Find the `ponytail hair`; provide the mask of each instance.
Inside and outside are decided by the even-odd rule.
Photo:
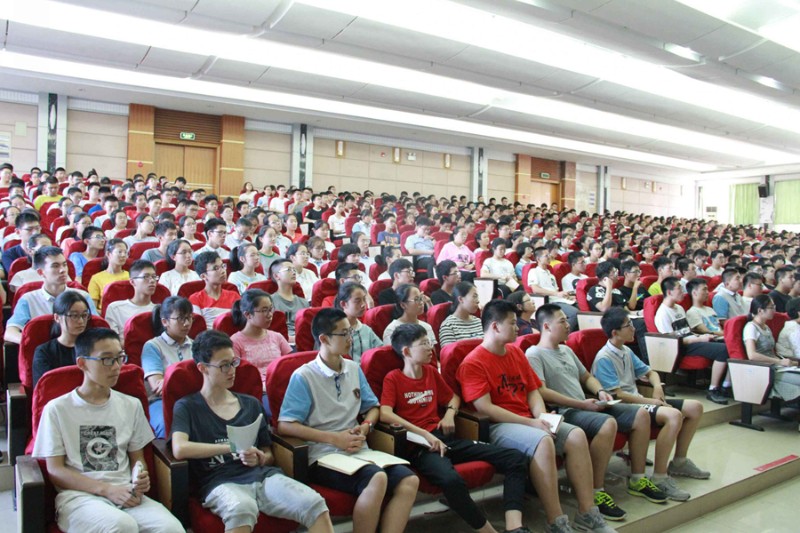
[[[267,298],[271,304],[272,300],[270,295],[264,291],[259,289],[248,289],[242,293],[241,298],[234,303],[231,311],[233,323],[238,329],[244,328],[247,323],[247,319],[244,313],[253,313],[263,298]]]
[[[83,303],[86,307],[87,311],[91,314],[90,307],[85,297],[79,292],[72,290],[66,290],[56,297],[53,304],[53,314],[65,317],[75,303]],[[51,327],[50,332],[51,339],[58,338],[62,332],[59,324],[56,320]],[[89,327],[87,319],[86,327]]]
[[[117,244],[124,244],[127,250],[128,246],[123,239],[118,238],[112,238],[106,243],[105,254],[103,257],[100,267],[101,271],[106,270],[109,266],[109,255],[114,249]]]
[[[191,246],[187,240],[183,239],[177,239],[170,243],[167,248],[167,252],[165,258],[167,265],[170,269],[175,269],[176,263],[173,258],[179,250],[181,245],[184,244]]]
[[[398,247],[390,245],[385,245],[382,250],[382,253],[374,257],[374,262],[382,267],[388,267],[388,258],[391,258],[394,252]]]
[[[402,284],[395,289],[395,294],[396,298],[395,307],[393,311],[393,318],[396,319],[402,317],[405,311],[402,306],[403,303],[405,303],[412,288],[418,288],[416,284],[410,283],[412,284]]]
[[[193,307],[189,300],[183,297],[177,296],[169,296],[159,305],[154,306],[152,313],[152,326],[154,338],[164,333],[165,329],[162,323],[162,317],[167,319],[176,311],[182,315],[193,316]]]
[[[459,305],[459,298],[463,298],[467,296],[471,290],[476,287],[471,283],[462,281],[455,285],[452,298],[451,309],[451,313],[454,313],[457,309]]]
[[[756,296],[755,296],[751,302],[750,308],[748,316],[748,321],[752,321],[757,315],[759,311],[764,310],[769,306],[773,304],[773,302],[770,296],[766,294],[761,294]]]

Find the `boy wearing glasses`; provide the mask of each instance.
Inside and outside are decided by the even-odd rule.
[[[113,302],[107,306],[105,317],[110,327],[122,338],[124,334],[124,326],[130,318],[138,314],[151,311],[155,305],[152,301],[152,297],[155,292],[158,280],[154,265],[151,262],[139,259],[132,264],[129,271],[130,275],[129,282],[134,287],[134,295],[131,299]]]
[[[354,531],[376,531],[380,523],[382,533],[399,533],[404,531],[420,480],[404,465],[389,466],[383,469],[373,465],[364,466],[352,475],[343,474],[317,464],[318,458],[333,453],[353,455],[366,448],[366,438],[379,418],[379,404],[357,363],[341,356],[349,353],[352,344],[350,324],[345,313],[338,309],[325,309],[319,311],[312,321],[312,333],[320,347],[318,357],[294,371],[287,388],[279,417],[278,432],[283,435],[299,438],[309,442],[310,478],[316,483],[352,494],[357,498],[353,513]]]
[[[78,336],[75,347],[76,364],[84,376],[82,384],[74,390],[49,402],[43,411],[33,452],[33,456],[46,459],[48,474],[58,492],[55,503],[58,526],[63,531],[98,532],[112,530],[127,531],[184,532],[180,522],[162,505],[144,495],[150,488],[149,473],[143,468],[132,484],[132,467],[138,461],[145,465],[143,449],[154,437],[139,400],[114,390],[122,366],[127,360],[116,332],[106,328],[92,328]]]
[[[490,533],[496,531],[472,499],[463,478],[454,470],[453,465],[474,461],[487,461],[499,472],[505,474],[504,487],[505,530],[509,532],[526,533],[531,531],[522,524],[523,501],[527,479],[527,458],[521,452],[508,448],[502,448],[483,442],[461,439],[455,436],[455,417],[462,401],[448,386],[431,362],[433,351],[425,329],[417,324],[402,324],[392,333],[391,342],[394,352],[403,362],[403,368],[391,371],[384,377],[380,411],[381,422],[402,425],[406,430],[425,439],[429,447],[410,445],[410,461],[412,466],[434,485],[441,487],[450,507],[473,529],[482,533]]]
[[[381,291],[378,296],[378,305],[393,305],[397,303],[397,298],[395,292],[400,285],[407,284],[413,284],[415,279],[415,272],[411,261],[402,258],[394,261],[389,268],[389,275],[393,282],[392,286]]]
[[[15,219],[15,226],[21,242],[19,244],[7,249],[2,252],[2,266],[5,272],[10,272],[11,264],[17,259],[21,257],[29,257],[31,253],[28,247],[28,241],[33,235],[41,233],[42,229],[39,214],[31,210],[24,210]]]
[[[230,252],[223,247],[228,233],[226,222],[219,218],[211,218],[205,222],[204,228],[206,236],[206,245],[195,252],[195,260],[201,253],[208,252],[212,252],[217,254],[221,260],[230,259]]]
[[[672,476],[680,476],[698,479],[709,479],[710,473],[699,468],[687,457],[688,449],[703,413],[703,405],[696,400],[666,399],[659,375],[639,359],[626,344],[634,340],[635,330],[627,311],[621,308],[612,308],[605,312],[601,320],[602,328],[609,340],[598,353],[591,370],[605,391],[624,402],[636,405],[650,414],[651,426],[661,427],[656,441],[654,467],[652,481],[668,498],[677,501],[687,501],[691,495],[678,487]],[[639,393],[635,380],[646,376],[653,388],[652,398],[646,398]],[[630,480],[629,492],[635,495],[630,488],[640,481],[635,473]],[[667,462],[674,446],[675,450],[674,460]]]
[[[245,426],[254,422],[264,412],[261,403],[251,396],[230,391],[240,359],[235,357],[232,341],[223,333],[214,330],[201,333],[192,344],[192,356],[203,377],[202,390],[180,399],[175,405],[171,437],[172,450],[177,459],[188,459],[193,483],[198,486],[203,505],[221,518],[227,531],[251,531],[257,522],[259,512],[272,516],[299,522],[312,533],[327,533],[333,531],[327,507],[323,498],[311,488],[284,475],[281,470],[273,465],[274,460],[270,447],[271,441],[266,418],[262,419],[254,446],[244,451],[235,451],[228,439],[226,425]]]
[[[195,257],[195,270],[198,275],[205,283],[204,290],[193,294],[189,297],[195,313],[202,315],[206,322],[208,329],[213,329],[213,322],[219,316],[232,309],[233,303],[241,298],[238,290],[227,290],[222,288],[227,278],[225,265],[219,255],[212,251],[204,251]]]
[[[289,340],[290,344],[294,344],[295,334],[295,316],[300,309],[309,308],[309,302],[305,299],[298,296],[293,293],[293,288],[295,284],[297,275],[296,270],[290,260],[286,259],[279,259],[271,264],[270,269],[270,276],[275,281],[278,286],[278,291],[272,295],[273,301],[274,309],[286,313]]]

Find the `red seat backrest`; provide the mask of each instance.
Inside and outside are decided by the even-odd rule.
[[[530,347],[539,343],[541,335],[540,332],[534,332],[529,334],[523,335],[518,337],[513,343],[515,346],[519,347],[522,352],[525,353],[529,347]]]
[[[368,325],[379,338],[383,338],[383,335],[386,328],[393,319],[394,305],[390,304],[391,305],[380,305],[367,310],[362,321],[367,325]]]
[[[205,282],[201,280],[185,282],[180,288],[177,295],[188,299],[192,294],[203,291],[205,287]],[[229,282],[225,282],[221,285],[223,290],[229,290],[238,293],[238,288],[233,284]]]
[[[323,278],[313,284],[312,292],[311,307],[321,307],[323,300],[329,296],[335,296],[338,292],[338,284],[335,279],[327,278]]]
[[[328,262],[323,264],[320,269],[320,279],[326,279],[330,273],[335,272],[336,268],[338,265],[338,260],[333,259]],[[332,257],[336,257],[333,254]]]
[[[379,294],[384,290],[390,288],[393,283],[391,279],[381,279],[371,283],[369,289],[369,294],[377,304]]]
[[[411,229],[413,230],[405,231],[401,232],[400,237],[400,241],[401,245],[400,245],[403,255],[409,255],[407,248],[405,247],[405,243],[408,237],[415,233],[415,230]]]
[[[420,283],[420,290],[426,295],[430,297],[432,294],[441,288],[441,284],[438,279],[434,278],[427,278]]]
[[[68,259],[72,253],[77,252],[82,252],[86,251],[87,247],[85,243],[81,240],[77,240],[69,243],[66,247],[66,250],[64,254]],[[66,235],[61,239],[63,240],[67,238]]]
[[[104,259],[103,257],[97,257],[88,261],[84,266],[81,279],[81,283],[85,286],[88,286],[91,277],[102,270],[102,263]]]
[[[147,341],[155,337],[152,325],[152,312],[147,312],[136,315],[127,321],[124,327],[124,347],[125,351],[129,357],[129,363],[141,366],[141,357],[143,346]],[[189,332],[189,337],[193,339],[207,329],[205,319],[199,314],[193,313],[193,322]]]
[[[8,281],[10,282],[17,273],[21,271],[26,270],[31,267],[31,261],[26,257],[19,257],[12,262],[8,275]]]
[[[649,289],[652,284],[657,282],[658,278],[658,276],[643,276],[640,278],[642,286],[647,290],[649,290]]]
[[[602,348],[608,340],[602,329],[595,328],[576,331],[570,334],[566,342],[567,346],[572,349],[584,365],[589,372],[597,354]]]
[[[312,323],[315,316],[324,307],[311,307],[300,309],[295,316],[295,340],[297,351],[310,351],[315,349],[315,340],[312,334]]]
[[[768,323],[776,342],[785,324],[789,319],[789,315],[785,313],[775,312],[773,319],[768,322]]]
[[[25,294],[43,288],[43,281],[34,281],[23,284],[14,294],[12,302],[12,310],[15,308],[20,298]],[[67,282],[67,287],[69,288],[86,291],[85,287],[79,283],[74,281]]]
[[[595,273],[598,263],[587,263],[586,265],[586,269],[585,274],[589,277],[595,277]]]
[[[725,343],[729,354],[729,358],[734,359],[746,360],[748,359],[743,339],[743,330],[748,321],[747,315],[741,315],[726,320],[723,327]]]
[[[722,282],[722,277],[721,275],[717,275],[709,278],[707,283],[708,285],[709,292],[713,292]]]
[[[580,311],[589,312],[590,310],[587,298],[587,294],[590,288],[598,284],[598,278],[594,277],[588,277],[579,281],[576,287],[576,301]]]
[[[648,297],[644,300],[643,315],[648,333],[649,332],[657,333],[658,331],[655,322],[655,316],[658,309],[663,301],[663,295],[656,295]]]
[[[523,266],[521,276],[521,283],[524,289],[527,293],[532,294],[532,289],[528,282],[529,276],[531,269],[536,268],[537,264],[536,262],[532,262]]]
[[[404,365],[402,360],[397,356],[391,346],[383,346],[368,350],[362,354],[360,364],[370,387],[380,402],[382,392],[382,388],[385,376],[394,369],[402,369]]]
[[[183,397],[199,391],[203,383],[202,375],[193,360],[185,360],[169,366],[166,370],[162,392],[165,432],[169,435],[175,404]],[[243,394],[248,394],[261,402],[263,387],[259,370],[254,366],[243,359],[235,371],[234,383],[230,390]]]
[[[475,266],[476,276],[480,276],[481,269],[483,264],[485,260],[489,258],[493,255],[491,251],[476,251],[475,254]]]
[[[230,311],[216,317],[213,323],[213,329],[220,331],[230,336],[242,330],[234,325],[231,312]]]
[[[135,260],[140,259],[144,252],[150,249],[159,247],[159,242],[137,242],[132,245],[129,252],[129,257]]]
[[[384,265],[380,265],[376,263],[371,264],[368,272],[370,280],[374,282],[377,281],[380,275],[387,271],[387,267]]]
[[[640,263],[641,276],[657,276],[657,272],[652,264],[646,263]]]
[[[563,262],[558,264],[551,268],[551,271],[556,280],[558,290],[562,289],[562,278],[571,272],[571,267],[568,262]]]
[[[440,353],[441,373],[444,380],[451,389],[458,395],[463,397],[460,385],[455,377],[459,366],[466,356],[478,346],[482,343],[482,339],[478,338],[476,339],[465,339],[447,345],[443,347]]]
[[[129,280],[111,282],[104,287],[100,312],[101,316],[105,316],[108,307],[111,303],[129,299],[134,296],[134,289]],[[168,288],[157,283],[155,291],[151,299],[153,303],[160,304],[171,294]]]
[[[434,332],[438,345],[441,346],[440,339],[440,331],[441,325],[444,321],[451,313],[451,303],[447,302],[445,303],[437,304],[432,306],[427,310],[426,317],[426,322],[430,325]]]
[[[305,351],[283,356],[272,361],[267,368],[266,373],[266,388],[269,393],[269,402],[272,415],[272,423],[273,427],[277,427],[282,403],[290,378],[296,369],[314,359],[317,355],[317,351]]]
[[[268,279],[269,280],[255,282],[248,285],[247,289],[258,289],[270,294],[278,293],[278,285],[274,280]],[[296,281],[292,289],[293,294],[301,298],[305,298],[305,295],[301,285]]]

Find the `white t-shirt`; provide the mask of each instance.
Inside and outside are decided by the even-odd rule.
[[[303,290],[305,299],[306,299],[310,302],[312,297],[312,293],[313,285],[320,279],[314,272],[307,268],[304,268],[302,272],[297,274],[296,280],[301,286]]]
[[[340,217],[335,214],[329,217],[328,222],[332,235],[343,235],[346,233],[345,226],[345,217],[343,216]]]
[[[192,281],[199,281],[200,279],[199,275],[193,270],[189,270],[183,275],[173,269],[166,272],[159,277],[159,284],[163,285],[168,288],[173,296],[177,295],[180,288],[183,284]]]
[[[655,323],[657,328],[660,333],[677,333],[683,336],[692,334],[686,318],[686,313],[682,306],[677,304],[671,308],[662,303],[657,310],[655,317]]]
[[[395,318],[384,330],[383,340],[385,345],[391,345],[391,336],[395,329],[404,323]],[[425,329],[428,337],[429,342],[433,345],[437,343],[435,334],[431,326],[427,322],[421,321],[416,322]]]
[[[490,257],[483,262],[482,269],[486,269],[492,276],[510,277],[515,280],[516,275],[513,264],[508,260],[504,258],[500,259],[496,259],[495,257]],[[498,280],[499,283],[506,284],[505,280]]]
[[[693,306],[686,313],[686,317],[689,325],[693,330],[702,325],[710,332],[721,332],[722,329],[715,311],[711,307],[705,306],[701,308]]]
[[[582,279],[586,279],[588,276],[584,274],[577,275],[570,273],[562,277],[562,290],[564,291],[575,292],[578,281]]]
[[[779,356],[786,357],[796,357],[800,356],[800,325],[794,320],[788,320],[785,324],[778,337],[776,345],[776,352]]]
[[[113,302],[109,304],[106,311],[105,318],[111,328],[119,334],[121,338],[123,337],[124,327],[127,321],[132,317],[138,314],[151,311],[156,305],[152,302],[144,306],[139,306],[135,305],[129,300]]]
[[[39,426],[33,452],[33,456],[41,458],[65,456],[65,464],[90,478],[113,484],[128,484],[131,479],[131,467],[127,452],[140,450],[154,439],[154,434],[146,418],[140,400],[111,389],[109,401],[99,406],[84,401],[75,390],[51,401],[45,406]]]
[[[555,278],[552,273],[537,266],[536,268],[530,268],[527,282],[530,287],[537,286],[543,289],[555,291],[559,291]],[[565,299],[560,297],[550,296],[548,301],[551,303],[565,303],[571,305],[575,304],[574,300]]]

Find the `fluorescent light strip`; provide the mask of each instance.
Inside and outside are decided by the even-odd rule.
[[[666,68],[610,51],[546,29],[445,0],[404,0],[402,8],[387,0],[294,0],[299,3],[331,11],[344,13],[389,25],[454,41],[593,77],[674,100],[796,133],[800,133],[800,111],[747,93],[696,80]]]
[[[261,108],[265,107],[328,114],[344,117],[368,120],[504,141],[569,152],[704,172],[719,169],[713,165],[631,150],[549,136],[451,119],[373,107],[345,102],[243,87],[186,78],[178,78],[66,61],[6,51],[1,51],[0,56],[0,69],[9,69],[53,77],[95,82],[115,87],[128,86],[135,90],[150,90],[174,92],[190,98],[207,97]]]
[[[58,28],[81,27],[86,20],[92,20],[94,29],[91,35],[112,40],[194,54],[214,56],[237,61],[251,63],[401,90],[485,106],[489,106],[615,132],[623,133],[738,157],[746,157],[761,164],[779,164],[800,160],[800,156],[756,145],[591,109],[577,105],[503,90],[414,70],[256,39],[164,23],[44,0],[29,0],[0,6],[0,17],[33,26],[46,27],[58,20]]]

